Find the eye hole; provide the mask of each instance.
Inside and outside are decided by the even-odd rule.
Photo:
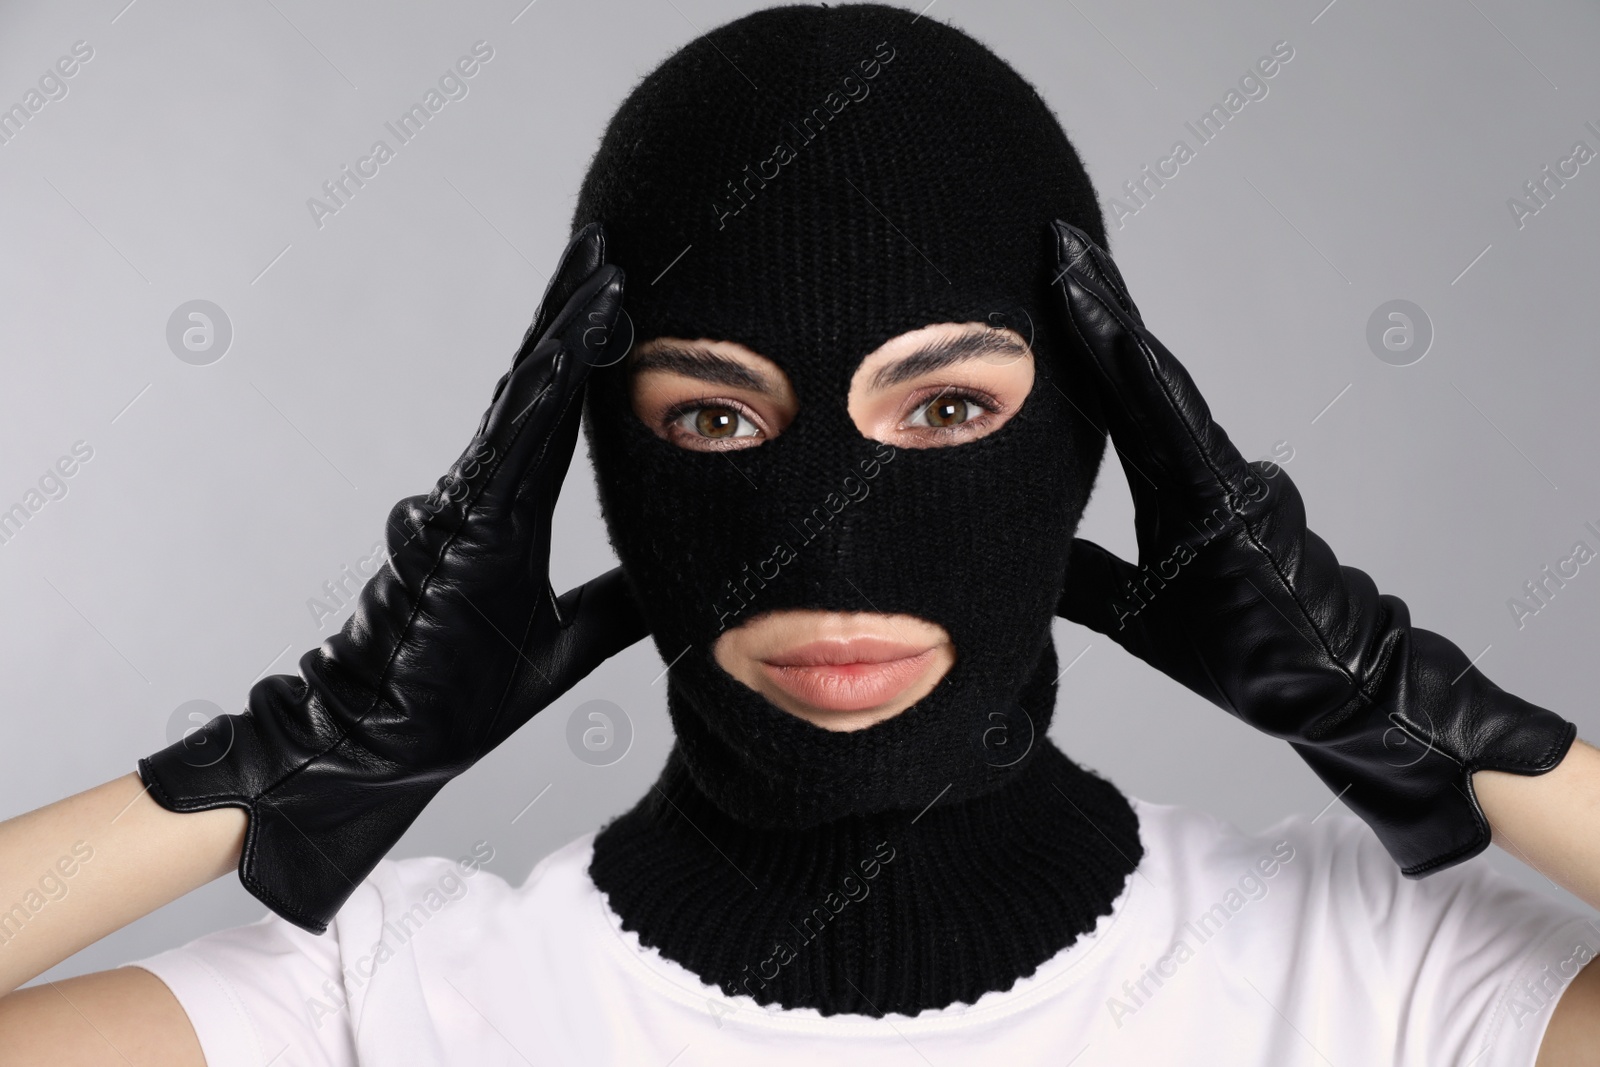
[[[699,403],[680,409],[670,420],[670,426],[691,438],[714,442],[760,436],[760,430],[752,420],[740,409],[724,403]]]
[[[970,394],[946,391],[921,400],[904,422],[904,426],[941,430],[953,430],[978,420],[993,411],[978,398]]]

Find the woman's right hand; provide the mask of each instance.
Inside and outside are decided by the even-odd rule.
[[[578,435],[582,390],[590,368],[617,359],[611,331],[622,308],[623,271],[604,261],[604,231],[594,222],[572,238],[530,328],[467,449],[427,496],[402,499],[388,517],[388,561],[362,590],[353,613],[340,632],[301,658],[298,676],[274,675],[255,684],[243,713],[217,717],[181,741],[139,762],[139,773],[157,802],[176,813],[241,806],[249,817],[238,873],[245,887],[281,917],[318,934],[447,781],[470,766],[609,657],[643,637],[647,630],[619,567],[556,598],[547,578],[552,514]]]

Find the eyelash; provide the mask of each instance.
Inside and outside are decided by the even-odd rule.
[[[944,436],[968,433],[983,426],[1001,412],[1002,405],[996,398],[986,392],[965,386],[938,387],[934,386],[919,393],[906,407],[901,419],[902,425],[914,415],[922,411],[933,401],[943,399],[957,399],[973,404],[982,410],[982,414],[951,427],[920,426],[911,428],[924,432]]]
[[[751,410],[739,402],[723,398],[696,398],[674,406],[662,415],[663,427],[669,434],[675,430],[694,440],[698,446],[710,450],[729,447],[731,441],[759,441],[767,436],[765,428]],[[918,426],[907,428],[928,434],[943,437],[969,434],[985,426],[1001,412],[1002,406],[998,399],[986,392],[967,386],[930,386],[918,393],[906,406],[900,420],[902,426],[914,415],[922,411],[935,400],[946,399],[962,400],[979,408],[981,413],[957,425],[948,427]],[[679,425],[684,416],[712,407],[732,410],[741,419],[749,422],[756,433],[725,438],[711,438]]]
[[[765,438],[767,434],[759,418],[747,407],[739,402],[723,398],[698,398],[675,405],[662,415],[663,426],[669,434],[675,430],[698,442],[700,446],[710,449],[726,448],[728,441],[757,441]],[[756,430],[755,434],[717,439],[708,437],[678,425],[682,417],[707,408],[725,408],[735,412],[739,419],[749,422]],[[743,444],[732,447],[748,447]]]

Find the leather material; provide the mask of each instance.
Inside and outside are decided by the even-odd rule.
[[[359,595],[353,613],[340,632],[300,658],[298,676],[273,675],[252,686],[245,712],[217,717],[189,736],[139,762],[140,775],[159,804],[178,813],[235,805],[250,813],[238,874],[247,889],[285,919],[317,934],[445,783],[470,766],[606,659],[645,635],[644,623],[619,568],[556,597],[548,582],[551,517],[579,430],[581,392],[592,366],[610,360],[610,329],[621,308],[623,271],[605,262],[604,232],[594,224],[573,237],[513,362],[467,449],[428,495],[402,499],[386,522],[388,559]]]
[[[1143,323],[1112,260],[1081,230],[1058,220],[1058,288],[1066,316],[1086,349],[1088,382],[1100,391],[1105,419],[1135,499],[1139,566],[1125,562],[1089,540],[1075,539],[1058,613],[1113,638],[1131,653],[1248,723],[1287,741],[1374,831],[1407,876],[1418,877],[1465,860],[1487,848],[1491,831],[1472,791],[1471,773],[1482,768],[1538,775],[1559,764],[1577,733],[1574,724],[1496,687],[1450,640],[1411,624],[1407,605],[1395,595],[1380,594],[1368,573],[1339,563],[1328,544],[1307,528],[1303,499],[1286,472],[1267,462],[1247,463],[1214,419],[1189,374]]]

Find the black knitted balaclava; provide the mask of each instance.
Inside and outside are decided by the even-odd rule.
[[[979,42],[943,23],[898,7],[860,5],[775,7],[731,22],[691,42],[642,80],[611,120],[579,196],[573,229],[599,219],[608,233],[607,258],[628,272],[624,303],[637,342],[656,337],[733,340],[777,362],[796,389],[800,410],[783,432],[753,448],[716,453],[685,450],[657,436],[631,412],[625,363],[595,371],[586,397],[586,429],[607,529],[665,661],[676,748],[653,796],[598,837],[592,874],[631,929],[710,980],[763,1001],[871,1013],[932,1007],[1008,984],[1093,923],[1139,851],[1126,803],[1110,786],[1075,768],[1043,739],[1054,705],[1057,665],[1050,630],[1069,548],[1105,447],[1093,399],[1074,378],[1051,303],[1050,219],[1067,219],[1106,243],[1093,186],[1057,121],[1032,86]],[[873,835],[907,832],[930,804],[999,841],[1016,832],[1009,806],[1023,793],[1054,841],[1028,851],[1087,849],[1098,864],[1084,903],[1037,902],[1037,925],[1006,953],[939,986],[868,975],[846,962],[886,935],[865,928],[770,979],[749,980],[763,912],[806,907],[830,870],[875,855]],[[831,733],[780,710],[716,665],[712,646],[723,631],[767,611],[790,608],[905,613],[938,623],[952,636],[956,663],[932,693],[904,713],[861,731]],[[939,322],[981,322],[1015,328],[1035,349],[1035,382],[1021,409],[996,432],[952,448],[900,449],[863,438],[845,407],[852,375],[866,355],[900,333]],[[682,817],[729,862],[736,851],[764,874],[712,862],[702,877],[748,899],[752,944],[724,944],[741,904],[723,907],[719,937],[679,930],[683,912],[719,895],[684,872],[695,867],[662,824]],[[1058,822],[1073,817],[1051,792],[1088,803],[1122,840],[1121,862]],[[923,836],[922,859],[895,867],[883,893],[947,846]],[[800,880],[770,853],[775,841],[811,872]],[[852,913],[870,927],[888,901]],[[914,832],[926,835],[942,823],[931,815]]]

